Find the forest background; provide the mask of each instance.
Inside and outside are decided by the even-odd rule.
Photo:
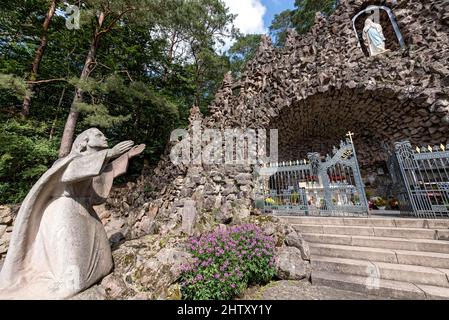
[[[74,137],[88,127],[97,127],[105,133],[111,145],[123,140],[133,140],[147,145],[143,161],[134,162],[126,179],[135,179],[141,174],[143,166],[155,166],[164,150],[171,130],[188,126],[189,111],[193,105],[199,106],[204,115],[208,115],[208,106],[227,72],[231,70],[235,79],[241,77],[246,63],[255,56],[261,38],[261,34],[241,34],[234,24],[235,17],[221,0],[82,0],[70,1],[48,0],[16,0],[0,2],[0,204],[21,202],[31,187],[55,160],[68,154]],[[337,5],[335,0],[296,0],[294,9],[276,14],[269,29],[274,45],[282,48],[287,28],[294,28],[301,34],[307,32],[314,22],[316,11],[328,16]],[[229,50],[223,50],[224,43],[233,43]],[[76,18],[79,11],[79,25]]]

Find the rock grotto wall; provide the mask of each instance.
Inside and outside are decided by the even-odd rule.
[[[415,144],[437,144],[449,142],[449,66],[449,7],[446,1],[407,0],[399,1],[375,1],[341,1],[335,13],[327,19],[317,13],[315,25],[308,34],[302,36],[290,31],[284,48],[274,48],[269,39],[265,37],[255,58],[249,62],[240,80],[234,80],[228,73],[210,108],[211,116],[203,117],[197,108],[192,109],[190,131],[194,120],[201,121],[202,128],[274,128],[279,129],[281,160],[296,160],[311,150],[324,152],[341,139],[348,130],[356,132],[355,141],[363,171],[369,172],[386,158],[381,145],[408,138]],[[123,190],[124,200],[130,193],[143,200],[138,205],[140,218],[134,219],[139,225],[137,234],[181,230],[184,201],[195,199],[199,220],[209,214],[217,224],[241,219],[252,212],[252,167],[175,165],[169,161],[170,146],[153,174],[146,177],[141,186],[133,186],[130,191]],[[352,17],[361,10],[372,4],[388,6],[394,11],[407,48],[368,58],[359,47],[352,25]],[[116,205],[129,208],[132,204],[119,199]],[[148,187],[155,189],[149,192],[143,192]],[[109,210],[116,210],[114,205],[109,205]],[[135,208],[125,210],[136,213]]]
[[[18,206],[12,206],[14,207],[6,206],[0,206],[0,268],[6,255],[12,233],[13,223],[18,210]]]

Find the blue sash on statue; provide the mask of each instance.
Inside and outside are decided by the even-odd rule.
[[[383,39],[381,35],[377,30],[376,28],[372,27],[370,28],[369,28],[368,32],[367,32],[370,39],[373,44],[377,47],[381,46],[383,43]]]

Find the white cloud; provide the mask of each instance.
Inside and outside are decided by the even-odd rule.
[[[264,24],[263,17],[265,14],[267,9],[261,2],[261,0],[224,0],[224,2],[229,9],[230,13],[238,15],[237,16],[234,21],[235,27],[239,29],[241,33],[246,34],[264,34],[268,32],[268,31]],[[232,41],[227,41],[223,48],[225,50],[230,49],[228,48],[232,45]]]
[[[252,33],[265,33],[268,31],[264,25],[263,17],[265,14],[267,9],[261,2],[260,0],[223,0],[229,9],[232,14],[238,14],[234,22],[235,26],[240,29],[241,32],[245,34]]]

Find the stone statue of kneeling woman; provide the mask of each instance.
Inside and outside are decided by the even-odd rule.
[[[15,222],[7,256],[0,274],[0,299],[62,299],[69,298],[90,287],[112,271],[113,264],[111,251],[105,229],[92,207],[106,202],[113,183],[113,179],[125,173],[130,159],[142,153],[146,145],[134,146],[132,141],[121,142],[111,149],[108,149],[107,139],[98,129],[92,128],[81,133],[74,141],[71,152],[67,157],[57,160],[54,164],[34,185],[23,202]]]

